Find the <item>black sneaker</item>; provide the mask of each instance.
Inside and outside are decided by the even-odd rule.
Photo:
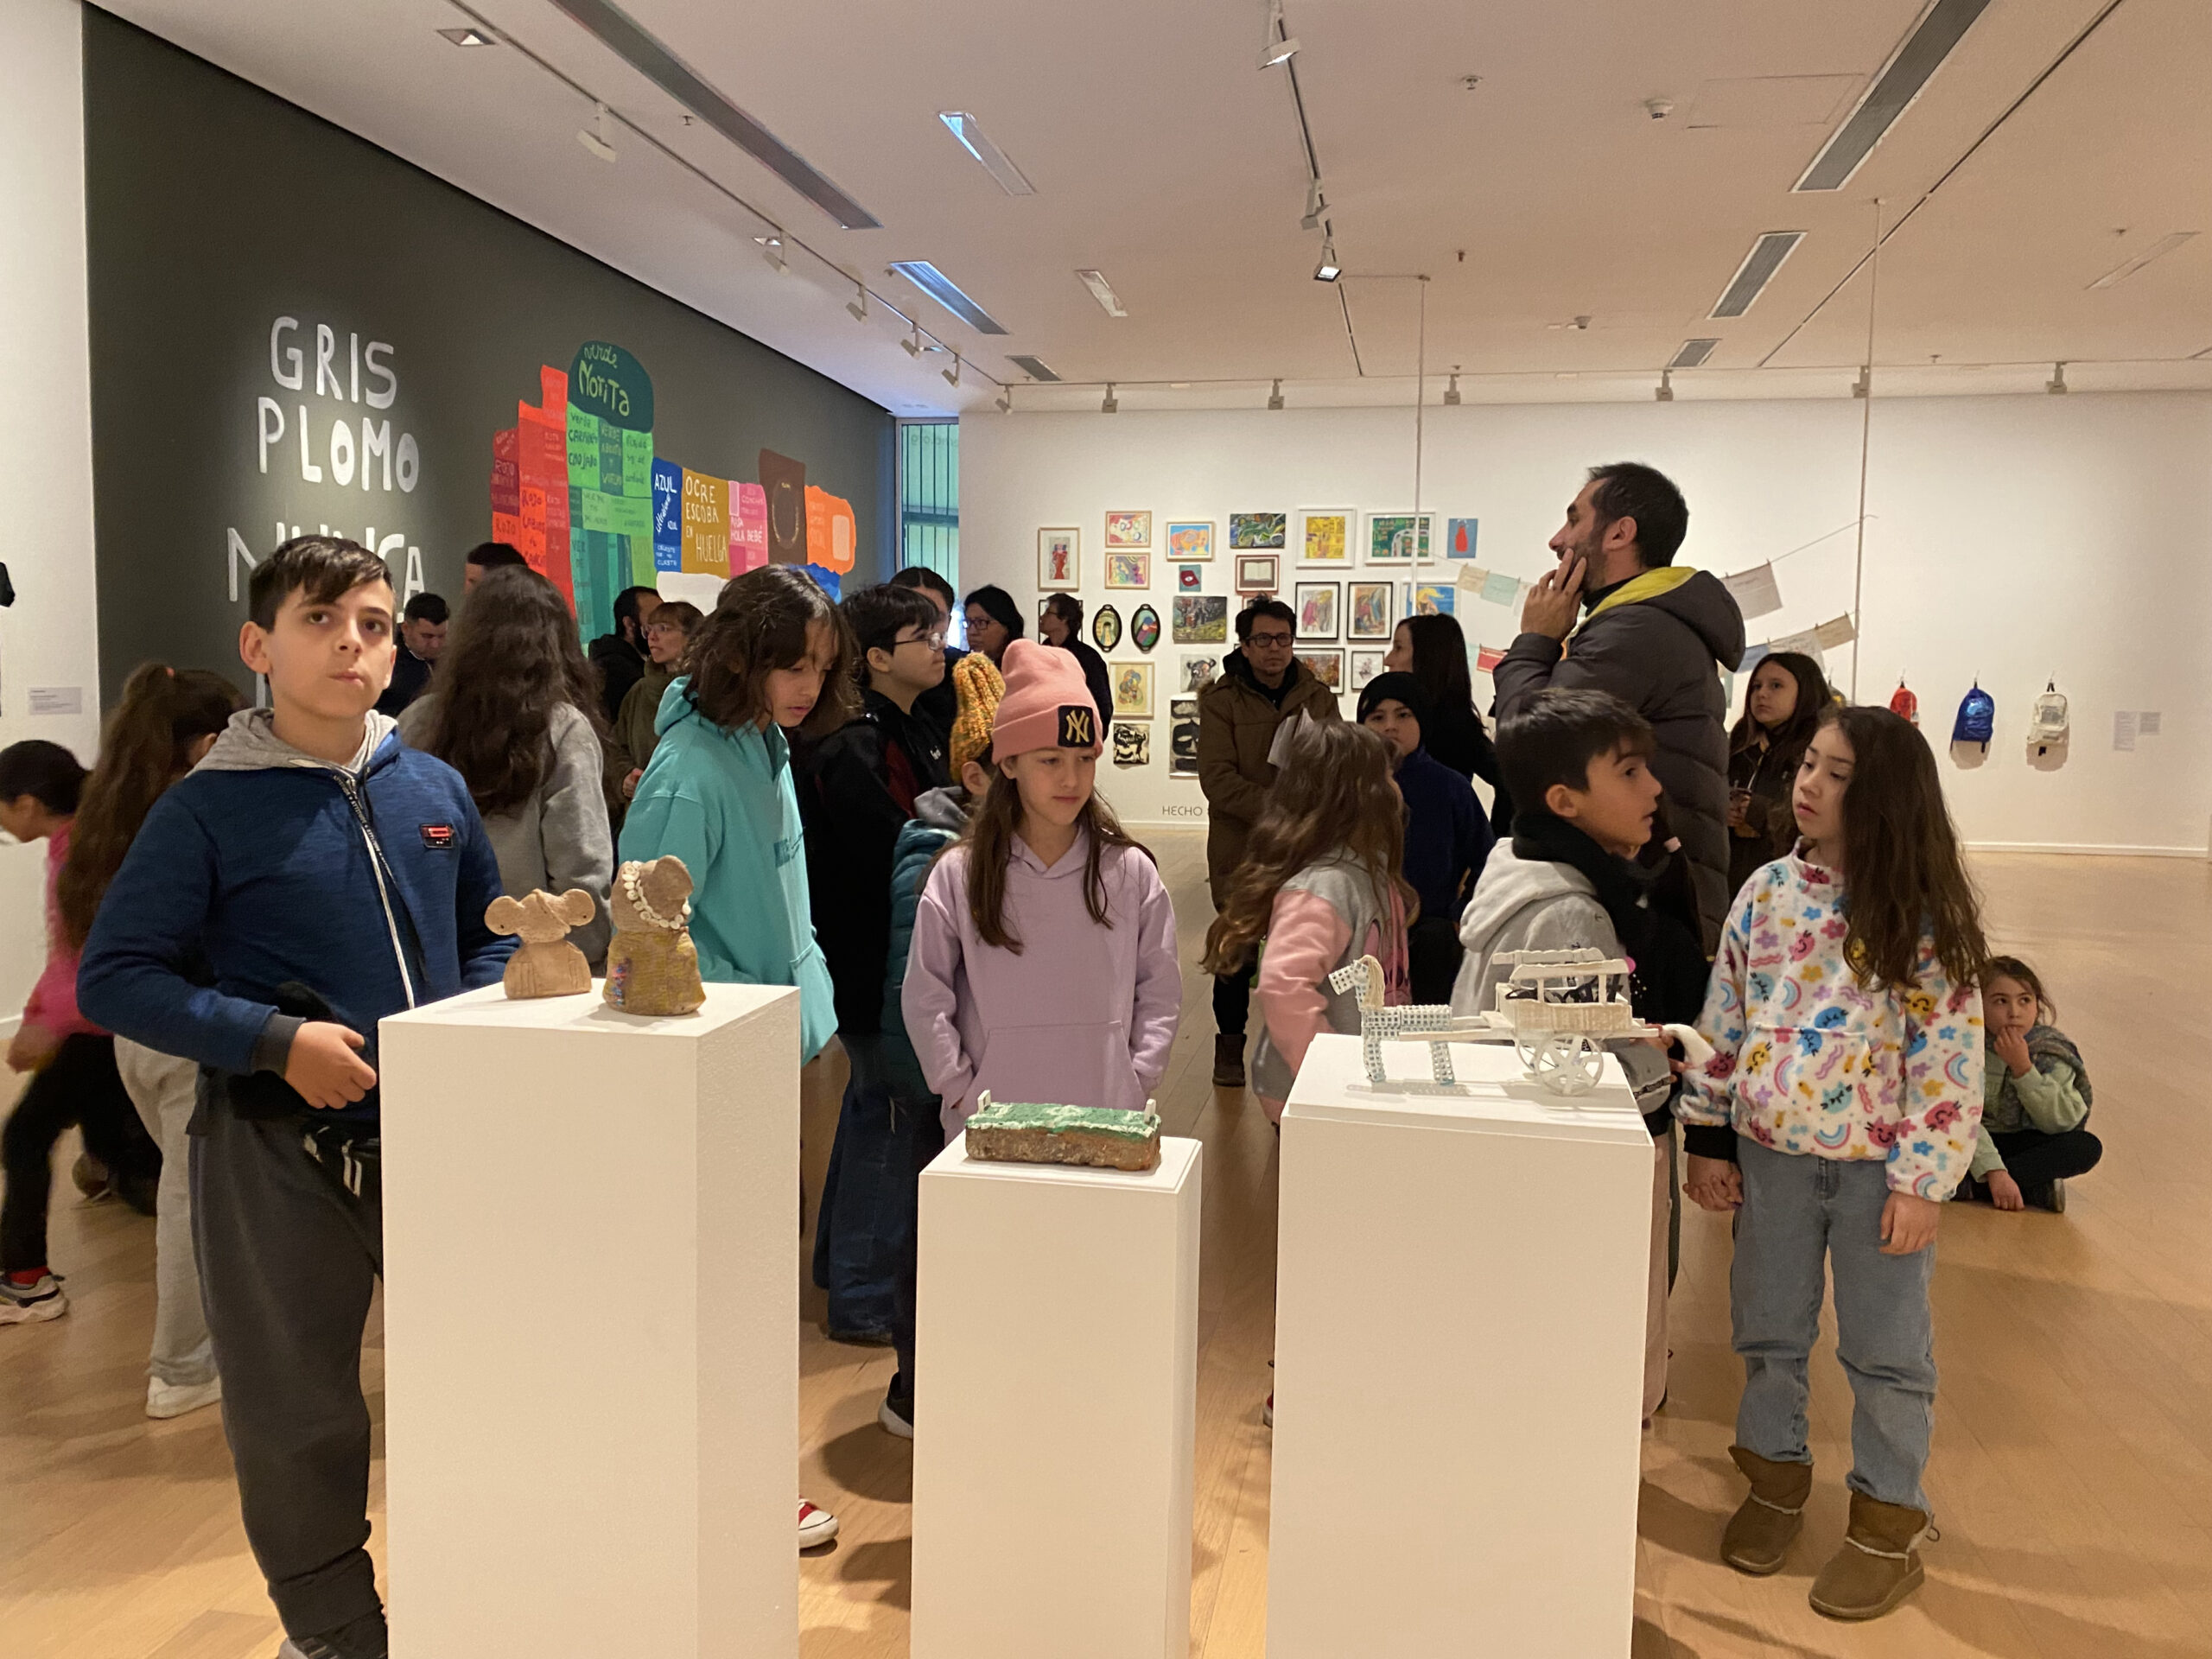
[[[315,1636],[288,1638],[279,1650],[278,1659],[390,1659],[385,1615],[380,1611],[362,1616],[341,1626]]]
[[[1243,1089],[1246,1084],[1244,1054],[1246,1039],[1243,1034],[1217,1034],[1212,1082],[1216,1087]]]

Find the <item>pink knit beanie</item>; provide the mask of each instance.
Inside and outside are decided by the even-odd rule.
[[[1029,639],[1015,639],[1007,645],[1000,664],[1006,685],[992,728],[991,753],[995,760],[1005,760],[1031,750],[1055,747],[1090,752],[1095,755],[1103,747],[1097,707],[1092,699],[1081,663],[1073,652]]]

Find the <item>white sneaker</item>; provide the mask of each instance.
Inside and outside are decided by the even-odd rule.
[[[61,1288],[60,1276],[48,1272],[30,1286],[19,1285],[0,1275],[0,1325],[45,1322],[60,1317],[68,1311],[68,1300]]]
[[[173,1419],[219,1402],[223,1395],[219,1376],[200,1384],[173,1385],[156,1377],[149,1377],[145,1412],[148,1417],[157,1420]]]
[[[798,1510],[798,1548],[803,1550],[827,1544],[836,1537],[840,1527],[836,1515],[802,1499]]]
[[[893,1436],[911,1441],[914,1439],[914,1427],[911,1420],[897,1412],[887,1398],[880,1404],[878,1417],[880,1426]]]

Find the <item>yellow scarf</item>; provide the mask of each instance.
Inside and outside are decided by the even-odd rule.
[[[1618,587],[1596,607],[1575,630],[1576,634],[1603,613],[1618,606],[1639,602],[1670,591],[1688,581],[1697,572],[1691,567],[1666,566],[1646,570]],[[1562,657],[1572,645],[1570,640],[1562,643]]]

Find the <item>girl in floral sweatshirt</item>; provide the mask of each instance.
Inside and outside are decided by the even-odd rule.
[[[1735,1347],[1747,1371],[1732,1454],[1752,1487],[1722,1536],[1722,1559],[1748,1574],[1778,1571],[1800,1528],[1813,1473],[1806,1440],[1807,1362],[1817,1333],[1825,1272],[1833,1272],[1840,1355],[1854,1392],[1850,1529],[1809,1593],[1815,1610],[1837,1618],[1872,1618],[1893,1608],[1923,1577],[1916,1546],[1929,1528],[1923,1485],[1936,1388],[1929,1291],[1940,1204],[1967,1171],[1983,1101],[1981,979],[1989,957],[1931,753],[1916,728],[1887,710],[1855,706],[1827,710],[1796,773],[1792,805],[1802,839],[1794,853],[1759,869],[1738,896],[1725,929],[1700,1030],[1716,1051],[1708,1064],[1688,1074],[1677,1110],[1689,1128],[1688,1192],[1705,1208],[1738,1211],[1732,1289]]]

